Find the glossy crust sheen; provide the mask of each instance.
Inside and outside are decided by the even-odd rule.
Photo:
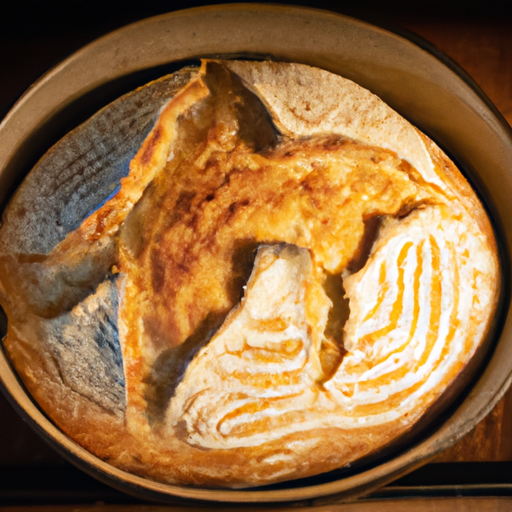
[[[101,400],[100,385],[74,386],[73,370],[63,364],[67,353],[49,342],[61,336],[69,347],[74,330],[59,324],[59,301],[43,314],[29,304],[14,306],[18,277],[3,278],[2,289],[11,324],[5,347],[33,397],[68,435],[95,454],[120,468],[161,481],[210,486],[253,486],[309,476],[335,469],[388,446],[409,430],[456,380],[486,336],[499,293],[498,263],[493,232],[484,209],[462,175],[435,144],[368,91],[336,75],[302,65],[267,62],[208,61],[166,107],[130,165],[119,191],[39,262],[29,261],[27,268],[39,284],[65,266],[76,274],[95,267],[105,279],[85,300],[78,294],[65,322],[80,325],[101,317],[104,326],[114,317],[121,347],[126,404]],[[0,259],[6,276],[23,257],[6,253]],[[47,341],[32,343],[37,335]]]

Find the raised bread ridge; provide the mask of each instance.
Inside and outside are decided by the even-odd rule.
[[[356,141],[392,150],[418,170],[425,180],[436,185],[446,192],[446,184],[437,174],[429,151],[424,142],[412,125],[374,94],[350,80],[324,70],[297,63],[280,63],[269,61],[260,62],[240,61],[225,61],[224,65],[239,76],[245,83],[263,102],[271,114],[274,122],[281,132],[292,137],[331,134],[338,134]]]
[[[240,77],[248,88],[257,95],[267,108],[277,128],[283,133],[293,138],[327,134],[338,134],[362,143],[389,149],[413,166],[424,181],[440,192],[443,201],[451,201],[455,209],[459,203],[465,215],[477,224],[479,229],[495,255],[497,248],[493,230],[484,207],[467,181],[447,155],[428,137],[369,90],[348,79],[328,71],[303,64],[268,61],[223,61],[224,65]],[[494,265],[498,266],[497,257],[493,256]]]

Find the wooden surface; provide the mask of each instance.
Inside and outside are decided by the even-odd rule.
[[[0,117],[5,115],[16,99],[33,81],[50,67],[93,39],[118,27],[141,18],[184,7],[193,3],[146,2],[144,6],[114,0],[108,5],[98,1],[78,1],[73,4],[79,11],[71,11],[67,2],[59,1],[40,2],[21,0],[0,6]],[[489,97],[508,121],[512,125],[512,17],[500,7],[501,2],[481,2],[470,12],[463,2],[456,2],[448,11],[441,2],[416,2],[414,8],[404,2],[386,3],[386,10],[377,2],[362,2],[357,9],[341,9],[337,2],[297,2],[291,3],[321,7],[370,19],[379,18],[420,35],[435,45],[466,70]],[[512,461],[512,394],[510,390],[489,415],[473,431],[438,458],[437,462],[470,461]],[[0,467],[18,466],[59,465],[64,462],[30,430],[10,407],[4,398],[0,395]],[[445,508],[448,503],[439,503],[437,510],[473,510],[473,508],[460,508],[455,501]],[[483,500],[475,510],[495,510],[495,502]],[[366,508],[366,510],[402,510],[399,504],[391,508]],[[355,508],[345,507],[338,510],[355,510]],[[417,510],[434,510],[433,508],[418,508]],[[512,509],[510,500],[505,507]]]
[[[323,506],[314,506],[307,509],[308,512],[411,512],[411,510],[418,512],[490,512],[512,510],[512,498],[498,497],[476,498],[462,498],[439,498],[426,501],[422,499],[406,500],[373,501]],[[126,506],[104,505],[98,504],[91,506],[60,506],[14,507],[0,507],[0,512],[145,512],[209,512],[213,509],[207,507],[173,507],[144,505]],[[261,512],[265,509],[255,506],[240,506],[229,510],[236,512]],[[277,512],[294,512],[298,508],[286,506],[281,506],[271,509]]]
[[[397,17],[397,22],[402,26],[423,37],[448,55],[468,73],[488,96],[512,126],[512,18],[493,16],[488,13],[480,17],[474,16],[467,17],[454,15],[443,18]],[[450,449],[437,458],[437,461],[512,461],[512,391],[509,391],[488,416],[470,433]]]

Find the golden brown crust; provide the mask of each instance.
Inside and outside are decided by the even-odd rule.
[[[385,447],[407,432],[462,370],[486,332],[499,294],[498,263],[494,234],[485,210],[466,180],[441,150],[375,96],[353,83],[324,71],[296,64],[232,62],[205,62],[196,78],[171,101],[132,162],[130,175],[122,180],[120,192],[65,239],[46,262],[78,258],[84,245],[121,233],[115,271],[122,274],[116,285],[120,298],[119,323],[127,396],[125,416],[104,409],[88,397],[67,390],[51,351],[30,345],[30,332],[11,330],[5,344],[29,391],[61,429],[94,454],[120,468],[164,482],[233,487],[259,485],[310,476],[343,466]],[[247,306],[256,278],[248,283],[243,305],[236,309],[243,280],[249,277],[252,249],[263,243],[277,244],[285,242],[311,254],[311,276],[301,263],[303,282],[294,305],[305,301],[304,317],[295,327],[303,330],[301,342],[310,345],[301,368],[311,373],[304,380],[297,368],[264,373],[230,371],[234,355],[278,362],[300,357],[289,345],[286,353],[244,341],[242,350],[229,352],[222,338]],[[432,265],[430,288],[425,362],[433,350],[443,321],[449,343],[458,341],[455,326],[468,310],[469,334],[459,340],[464,353],[456,358],[440,381],[426,387],[428,376],[420,376],[410,390],[425,389],[414,406],[403,406],[411,392],[397,391],[393,399],[373,402],[365,395],[359,404],[352,376],[359,375],[362,389],[376,380],[384,388],[405,375],[391,370],[373,377],[369,365],[374,356],[376,368],[390,354],[377,351],[379,340],[400,324],[397,319],[406,305],[389,304],[385,328],[377,324],[360,336],[357,327],[376,318],[386,299],[381,291],[373,309],[365,310],[365,277],[373,272],[385,290],[385,272],[397,274],[397,298],[404,294],[406,271],[415,283],[428,265]],[[352,315],[345,330],[345,347],[317,326],[329,321],[319,305],[335,302],[338,313],[343,310],[342,300],[319,291],[332,274],[341,282],[343,272]],[[288,402],[295,404],[279,420],[264,418],[259,423],[267,426],[268,439],[256,441],[249,425],[270,402],[267,389],[281,389],[291,383],[297,386]],[[233,436],[206,427],[209,414],[194,416],[196,399],[202,394],[231,420],[250,411],[249,419],[233,427]],[[271,317],[272,307],[257,321],[275,334],[290,326],[291,316]],[[448,282],[442,282],[441,244],[449,261],[463,259]],[[213,398],[207,394],[209,373],[227,373]],[[262,102],[285,140],[279,142],[258,101]],[[463,281],[474,302],[466,307],[457,286]],[[172,360],[195,358],[184,376]],[[469,249],[484,255],[485,263],[467,264]],[[365,234],[376,239],[371,253],[361,255]],[[385,217],[380,230],[369,235],[368,222]],[[400,223],[410,229],[410,238],[400,246]],[[410,333],[420,324],[420,313],[412,308]],[[303,423],[305,427],[277,436],[279,428]],[[399,257],[385,260],[395,242],[399,248]],[[246,399],[252,400],[233,410],[229,401]],[[449,325],[439,305],[452,308]],[[254,317],[236,330],[254,329]],[[450,231],[462,238],[460,249]],[[360,269],[349,265],[361,258]],[[178,385],[193,382],[184,392]],[[309,398],[293,402],[300,393]],[[448,300],[442,293],[452,286]],[[252,397],[255,388],[265,391]],[[242,126],[249,119],[253,129]],[[444,222],[450,229],[436,228]],[[206,349],[196,352],[209,339]],[[169,401],[176,406],[169,414]]]

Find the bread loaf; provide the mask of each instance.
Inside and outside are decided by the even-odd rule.
[[[65,234],[45,255],[24,253],[15,239],[25,235],[4,226],[0,232],[0,297],[10,319],[5,348],[29,391],[53,421],[86,449],[117,467],[162,482],[208,486],[249,487],[315,475],[345,466],[398,442],[437,403],[465,369],[489,332],[500,289],[499,265],[492,227],[475,193],[448,157],[429,139],[370,92],[348,80],[316,68],[290,63],[208,60],[176,89],[133,159],[119,189]],[[16,215],[7,211],[5,226]]]

